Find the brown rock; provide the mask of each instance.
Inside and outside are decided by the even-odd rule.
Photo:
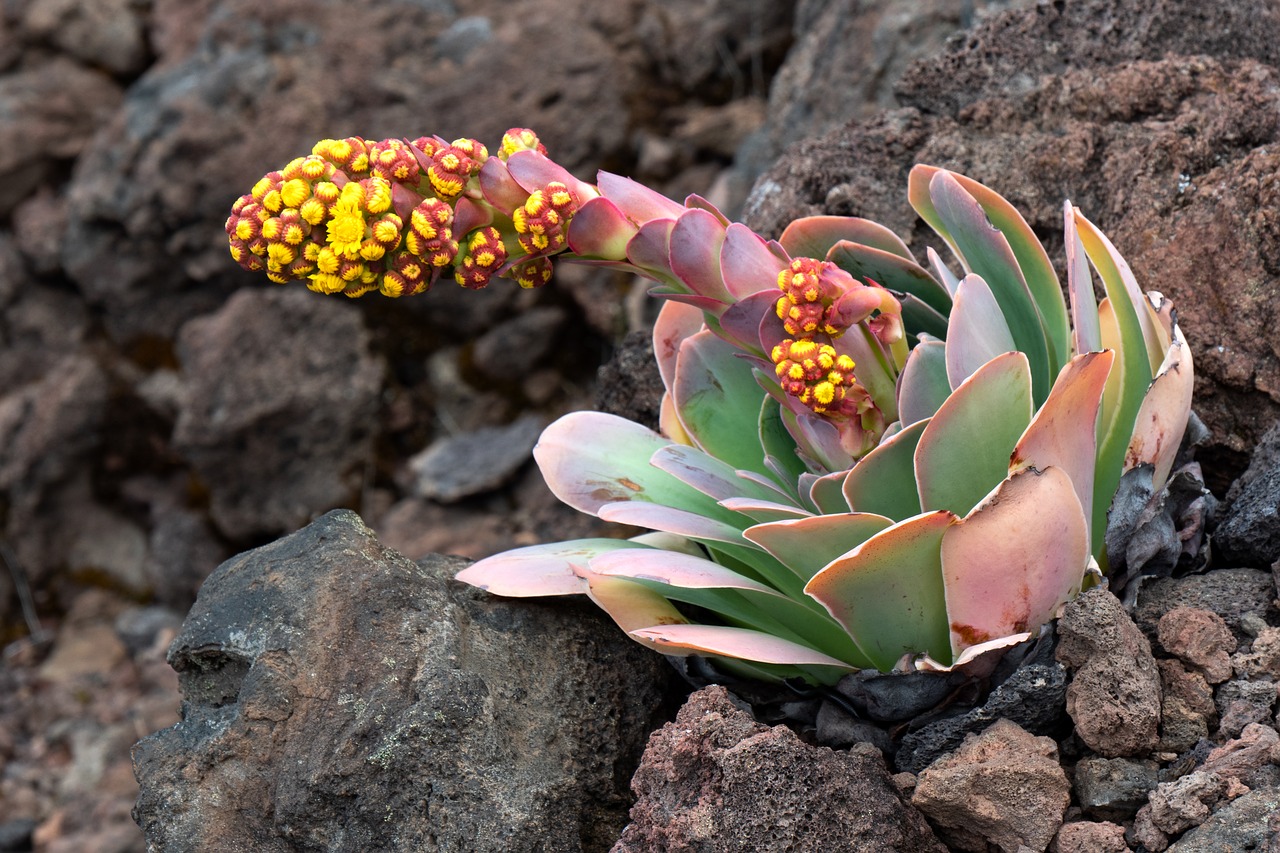
[[[1166,834],[1176,834],[1204,822],[1212,812],[1215,806],[1225,798],[1227,790],[1227,781],[1213,772],[1196,771],[1174,781],[1163,783],[1150,795],[1149,805],[1143,808],[1150,810],[1150,819],[1153,825]]]
[[[1263,677],[1256,680],[1233,680],[1219,687],[1215,699],[1220,717],[1219,732],[1228,737],[1238,737],[1247,725],[1266,721],[1271,717],[1278,693],[1277,683],[1269,677]]]
[[[1124,828],[1114,823],[1081,821],[1062,825],[1050,849],[1054,853],[1128,853],[1129,849],[1124,837]]]
[[[1270,676],[1280,680],[1280,628],[1268,627],[1262,629],[1254,639],[1249,651],[1232,656],[1232,665],[1236,672],[1246,678],[1257,678],[1263,676]]]
[[[1158,626],[1158,640],[1165,650],[1201,672],[1210,684],[1218,684],[1232,676],[1230,654],[1236,650],[1236,639],[1221,617],[1210,611],[1191,608],[1175,608],[1161,617]]]
[[[143,20],[138,5],[130,0],[41,0],[28,6],[23,25],[29,37],[48,41],[88,65],[101,67],[117,75],[131,75],[141,71],[148,59]]]
[[[1240,737],[1229,741],[1213,750],[1206,759],[1201,769],[1215,774],[1224,779],[1241,779],[1248,785],[1251,774],[1263,768],[1280,766],[1280,736],[1274,728],[1260,723],[1250,723],[1244,727]]]
[[[761,179],[746,206],[748,223],[771,236],[800,214],[825,213],[869,216],[905,235],[917,251],[939,242],[918,223],[905,202],[905,174],[912,162],[927,162],[965,172],[1007,196],[1040,234],[1061,233],[1061,202],[1067,197],[1110,235],[1142,285],[1172,297],[1197,363],[1196,407],[1213,433],[1205,458],[1218,460],[1214,485],[1222,490],[1244,462],[1244,453],[1280,415],[1280,359],[1255,332],[1276,325],[1280,238],[1268,211],[1275,209],[1278,128],[1269,120],[1279,93],[1275,68],[1245,56],[1274,62],[1280,16],[1266,0],[1244,3],[1211,27],[1202,26],[1203,8],[1190,0],[1165,0],[1156,4],[1091,0],[1010,12],[978,28],[971,38],[905,77],[898,96],[912,108],[894,111],[796,146]],[[1061,259],[1060,244],[1050,237],[1050,256]],[[1215,245],[1212,259],[1204,259],[1203,245]]]
[[[1100,587],[1084,593],[1067,606],[1059,623],[1060,642],[1056,652],[1057,659],[1075,671],[1067,692],[1067,711],[1074,721],[1077,734],[1094,751],[1107,757],[1132,756],[1148,752],[1157,745],[1160,719],[1161,693],[1159,674],[1147,640],[1132,622],[1115,596]]]
[[[1178,607],[1188,607],[1211,611],[1220,616],[1240,641],[1249,635],[1245,627],[1256,620],[1263,625],[1276,597],[1276,586],[1271,572],[1245,568],[1233,569],[1220,568],[1206,573],[1176,578],[1158,578],[1142,586],[1134,612],[1134,620],[1151,639],[1157,636],[1159,619],[1168,611]]]
[[[69,161],[81,153],[94,133],[116,110],[122,98],[119,87],[105,75],[62,57],[57,57],[33,67],[7,74],[0,78],[0,177],[0,215],[6,215],[44,181],[55,164]]]
[[[967,836],[978,836],[1006,853],[1016,853],[1022,846],[1044,851],[1059,830],[1070,799],[1070,786],[1058,760],[1057,746],[1050,738],[1033,736],[1008,720],[999,720],[980,735],[969,735],[957,752],[939,759],[919,774],[912,800],[936,825],[963,830]]]
[[[1178,660],[1162,659],[1157,662],[1161,677],[1162,693],[1162,707],[1161,738],[1159,746],[1162,750],[1180,753],[1187,751],[1208,735],[1217,722],[1217,713],[1212,689],[1201,674],[1187,671]]]
[[[187,393],[173,433],[174,445],[199,474],[211,496],[210,515],[224,534],[235,538],[294,528],[316,513],[354,501],[372,455],[371,423],[381,379],[380,365],[369,352],[370,340],[357,312],[349,304],[316,298],[305,290],[254,290],[237,292],[218,313],[194,319],[183,327],[177,346]]]
[[[944,850],[919,812],[902,798],[878,750],[863,744],[846,753],[803,744],[788,728],[760,726],[722,687],[713,686],[694,693],[673,722],[653,734],[632,784],[639,799],[631,812],[631,821],[612,853],[640,853],[644,851],[835,850],[940,853]]]

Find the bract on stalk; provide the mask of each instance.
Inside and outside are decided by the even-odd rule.
[[[964,176],[926,165],[911,170],[907,198],[960,264],[955,272],[930,248],[926,268],[890,230],[864,219],[826,216],[797,220],[774,242],[727,218],[701,197],[675,202],[625,177],[602,172],[589,185],[554,163],[531,130],[512,129],[493,156],[477,140],[325,140],[238,199],[226,226],[233,256],[242,266],[325,293],[411,295],[450,275],[463,287],[484,287],[497,276],[532,288],[550,281],[555,260],[628,270],[657,282],[651,293],[666,300],[654,328],[655,354],[665,387],[660,432],[595,411],[570,413],[546,428],[533,455],[557,498],[582,512],[655,531],[630,540],[594,539],[530,546],[480,560],[457,578],[507,597],[586,594],[635,640],[667,653],[709,655],[738,675],[831,684],[853,670],[963,667],[980,653],[1034,636],[1080,590],[1091,567],[1107,565],[1103,539],[1108,507],[1125,470],[1149,465],[1157,492],[1169,476],[1191,406],[1192,358],[1166,300],[1143,292],[1109,240],[1069,203],[1064,207],[1068,299],[1043,248],[1019,213],[995,192]],[[1106,297],[1095,298],[1095,273]]]

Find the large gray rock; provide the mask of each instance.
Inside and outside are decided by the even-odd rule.
[[[135,813],[152,849],[173,852],[215,850],[299,851],[304,850],[601,851],[620,833],[630,801],[626,787],[671,673],[664,660],[622,637],[595,609],[569,603],[509,603],[451,581],[461,560],[431,556],[417,564],[382,547],[354,513],[336,510],[289,537],[231,559],[210,576],[169,653],[184,695],[183,721],[142,741],[135,749],[135,770],[142,789]]]
[[[1249,467],[1233,486],[1231,502],[1221,517],[1214,534],[1214,547],[1223,559],[1234,565],[1267,568],[1280,559],[1280,423],[1264,435],[1254,452]]]
[[[305,290],[241,290],[217,313],[193,319],[184,326],[177,344],[185,386],[173,435],[173,444],[199,475],[210,496],[210,515],[224,534],[237,538],[294,529],[316,514],[337,506],[353,505],[372,459],[373,423],[381,380],[381,364],[370,352],[371,340],[358,311],[340,301],[319,299]]]
[[[1255,851],[1259,853],[1277,853],[1280,849],[1280,787],[1249,792],[1221,808],[1204,822],[1188,832],[1168,849],[1170,853],[1220,853],[1224,851]]]
[[[844,850],[856,853],[940,853],[944,851],[921,814],[905,800],[894,785],[879,750],[863,743],[846,752],[805,745],[788,728],[762,726],[722,687],[712,686],[693,694],[674,720],[653,735],[632,784],[639,798],[631,813],[631,821],[612,853],[645,853],[661,850],[715,853],[734,851]]]

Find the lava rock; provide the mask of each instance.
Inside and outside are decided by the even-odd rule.
[[[1106,757],[1133,756],[1149,752],[1157,745],[1161,703],[1161,688],[1159,674],[1147,640],[1129,618],[1115,596],[1100,587],[1084,593],[1067,605],[1058,625],[1060,639],[1056,654],[1058,659],[1074,671],[1067,693],[1067,710],[1082,741],[1096,752]]]
[[[1280,736],[1274,728],[1260,723],[1250,723],[1244,727],[1239,738],[1228,741],[1210,752],[1201,768],[1207,772],[1213,772],[1225,779],[1236,778],[1251,788],[1280,786],[1280,747]]]
[[[174,852],[207,850],[408,850],[412,849],[581,851],[605,849],[621,830],[630,801],[625,786],[671,676],[665,661],[614,631],[588,606],[502,601],[451,580],[462,560],[433,557],[416,564],[382,547],[354,513],[334,510],[297,533],[227,561],[208,580],[169,653],[184,696],[184,720],[135,746],[135,772],[142,787],[135,814],[152,848]]]
[[[1127,853],[1130,849],[1125,841],[1123,827],[1113,823],[1081,821],[1065,824],[1060,830],[1050,850],[1054,853]]]
[[[1258,632],[1248,651],[1237,654],[1232,657],[1232,667],[1238,675],[1248,678],[1267,676],[1280,679],[1280,628],[1266,627]]]
[[[472,352],[473,365],[488,377],[508,382],[513,382],[528,375],[546,356],[555,345],[557,336],[567,320],[567,313],[557,306],[543,306],[521,312],[491,328],[476,340]]]
[[[1237,679],[1223,685],[1217,690],[1216,701],[1220,717],[1220,733],[1228,737],[1238,737],[1248,724],[1268,721],[1277,698],[1277,683],[1267,676],[1255,681]]]
[[[1225,805],[1197,827],[1188,832],[1167,850],[1171,853],[1218,853],[1222,851],[1256,851],[1260,853],[1275,853],[1280,832],[1280,787],[1250,792]]]
[[[1132,816],[1147,800],[1150,793],[1158,784],[1158,764],[1149,760],[1138,761],[1121,758],[1111,759],[1092,757],[1079,760],[1074,771],[1074,789],[1077,801],[1086,814],[1103,819],[1123,821]]]
[[[803,214],[850,214],[875,219],[902,235],[916,251],[940,244],[903,201],[907,172],[915,161],[955,169],[989,185],[1011,201],[1038,234],[1061,235],[1063,198],[1068,198],[1109,234],[1144,287],[1158,286],[1175,302],[1197,366],[1196,408],[1212,434],[1200,457],[1214,460],[1209,485],[1220,492],[1246,460],[1245,454],[1280,417],[1280,357],[1257,331],[1280,324],[1280,303],[1270,285],[1280,256],[1280,220],[1274,216],[1280,189],[1270,177],[1280,168],[1280,126],[1266,118],[1277,110],[1280,13],[1269,0],[1247,0],[1205,27],[1203,5],[1193,0],[1085,0],[1071,3],[1045,3],[997,16],[906,74],[897,89],[900,108],[796,144],[758,182],[744,209],[747,224],[772,237]],[[842,108],[816,105],[812,124]],[[1050,237],[1050,257],[1061,258],[1061,243]],[[1212,258],[1204,258],[1204,245],[1215,246]],[[1206,281],[1212,281],[1213,299],[1205,296]]]
[[[1262,619],[1265,624],[1277,618],[1271,602],[1276,598],[1276,585],[1270,572],[1247,568],[1222,568],[1202,574],[1176,578],[1160,578],[1144,585],[1139,592],[1133,615],[1135,623],[1152,639],[1156,639],[1160,617],[1177,607],[1187,607],[1215,612],[1236,635],[1238,641],[1250,636],[1244,627],[1251,618]]]
[[[495,489],[511,479],[521,467],[530,460],[532,451],[544,426],[544,420],[536,414],[525,414],[509,425],[483,428],[462,434],[439,438],[407,463],[413,475],[413,492],[421,497],[448,503]]]
[[[1189,672],[1178,660],[1162,659],[1157,662],[1162,684],[1161,731],[1160,749],[1180,753],[1193,748],[1216,727],[1218,717],[1212,689],[1201,673]]]
[[[1215,551],[1235,565],[1265,568],[1280,558],[1280,422],[1263,436],[1255,450],[1249,467],[1239,480],[1240,488],[1233,487],[1234,497],[1219,520],[1214,537]]]
[[[1158,641],[1163,648],[1203,674],[1209,684],[1218,684],[1232,676],[1230,655],[1236,650],[1237,640],[1221,617],[1210,611],[1193,608],[1175,608],[1160,618],[1157,627]]]
[[[1059,830],[1070,801],[1070,786],[1058,760],[1057,744],[1049,738],[1033,736],[1008,720],[999,720],[980,735],[970,735],[956,752],[939,759],[919,774],[912,801],[936,825],[947,828],[950,844],[968,850],[985,850],[971,845],[979,838],[1007,853],[1015,853],[1023,847],[1044,851]]]
[[[942,755],[958,748],[968,735],[978,733],[997,719],[1008,719],[1034,735],[1056,735],[1062,718],[1067,691],[1067,670],[1059,663],[1050,661],[1045,663],[1028,663],[1020,667],[1007,679],[993,690],[982,705],[957,716],[945,717],[904,734],[894,755],[894,764],[900,771],[918,773]]]
[[[22,23],[27,37],[49,40],[68,54],[92,66],[102,67],[116,75],[131,75],[140,72],[149,58],[146,40],[146,23],[137,4],[129,0],[43,0],[28,6]]]
[[[1148,805],[1143,807],[1144,811],[1148,810],[1152,824],[1166,834],[1175,834],[1202,823],[1207,819],[1216,805],[1227,796],[1227,781],[1216,774],[1202,771],[1196,771],[1171,782],[1162,783],[1151,793]]]
[[[595,407],[599,411],[618,415],[656,430],[659,426],[661,402],[665,388],[654,357],[652,333],[644,331],[632,331],[624,338],[614,355],[599,371]]]
[[[357,311],[347,304],[317,298],[305,290],[256,290],[237,291],[218,312],[191,320],[183,326],[177,342],[186,392],[173,434],[174,446],[196,471],[210,494],[210,515],[222,533],[235,539],[296,528],[317,513],[353,502],[372,462],[372,421],[381,384],[381,364],[370,352],[371,339]]]
[[[863,743],[844,753],[804,744],[787,727],[764,727],[722,687],[712,686],[693,694],[674,720],[653,735],[631,785],[639,798],[631,813],[631,821],[612,853],[664,850],[734,851],[747,850],[873,850],[888,853],[945,853],[923,816],[901,797],[877,748]]]

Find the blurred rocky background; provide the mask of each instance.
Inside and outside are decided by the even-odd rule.
[[[133,742],[178,720],[177,679],[164,657],[203,579],[227,557],[293,532],[333,507],[357,510],[381,543],[416,559],[432,552],[478,557],[516,545],[585,534],[593,524],[554,503],[527,460],[539,428],[562,411],[644,394],[643,356],[596,373],[648,317],[641,287],[624,277],[565,267],[550,287],[527,293],[503,281],[478,294],[443,285],[416,299],[342,301],[268,283],[231,263],[221,226],[231,202],[260,176],[330,136],[468,135],[493,144],[508,126],[535,127],[554,157],[584,178],[601,168],[629,174],[678,198],[696,191],[770,236],[804,212],[854,213],[879,219],[921,246],[905,196],[905,173],[916,160],[953,167],[989,183],[1021,208],[1057,258],[1061,199],[1070,198],[1113,237],[1145,285],[1174,297],[1198,365],[1197,407],[1210,427],[1205,473],[1221,498],[1280,409],[1280,339],[1275,336],[1280,254],[1276,177],[1280,126],[1280,14],[1263,0],[1225,5],[1215,14],[1185,0],[1140,3],[949,0],[616,0],[369,0],[5,0],[0,5],[0,663],[0,850],[143,851],[143,836],[129,813],[137,794],[128,751]]]

